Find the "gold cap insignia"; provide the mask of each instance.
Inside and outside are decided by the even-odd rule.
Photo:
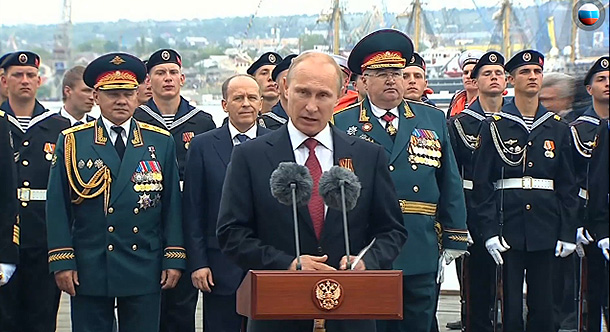
[[[28,59],[28,56],[26,54],[22,53],[21,53],[18,58],[18,61],[22,64],[23,64],[27,63]]]
[[[109,62],[111,63],[118,66],[119,65],[126,62],[126,61],[121,58],[121,57],[117,55],[118,56],[116,56]]]
[[[343,298],[343,290],[341,285],[337,281],[330,279],[324,279],[319,281],[318,281],[314,287],[313,293],[314,297],[314,301],[319,309],[327,311],[335,310],[341,305]]]
[[[164,51],[161,53],[161,57],[164,61],[168,61],[170,58],[170,53],[168,51]]]
[[[277,59],[276,58],[274,54],[269,54],[268,58],[269,62],[274,63],[275,63]]]
[[[531,55],[529,52],[525,52],[527,53],[524,53],[522,57],[524,61],[530,61],[532,56]]]
[[[609,67],[609,61],[607,59],[603,59],[600,63],[601,67],[605,69]]]
[[[494,54],[490,54],[489,57],[489,61],[493,63],[494,63],[498,60],[496,55]]]
[[[414,63],[415,62],[415,58],[413,55],[410,60],[410,63]]]

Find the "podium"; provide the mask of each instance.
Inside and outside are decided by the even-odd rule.
[[[399,320],[403,318],[403,311],[402,288],[403,284],[402,271],[373,270],[367,271],[258,271],[250,270],[237,291],[237,313],[255,320],[288,320],[331,319],[335,320],[352,319]]]

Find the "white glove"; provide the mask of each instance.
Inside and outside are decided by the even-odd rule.
[[[443,262],[445,259],[444,254],[441,254],[438,261],[438,267],[436,281],[437,284],[442,284],[444,281],[444,274],[445,264],[443,264]]]
[[[469,231],[467,231],[467,246],[469,247],[473,245],[474,244],[474,240],[473,240]]]
[[[9,282],[16,268],[16,264],[8,264],[0,263],[0,286],[1,286]]]
[[[489,253],[495,261],[497,265],[503,265],[503,260],[501,254],[503,252],[505,252],[510,249],[510,247],[503,237],[501,239],[499,236],[495,236],[485,241],[485,246]]]
[[[608,237],[607,237],[598,241],[598,247],[601,249],[603,254],[606,259],[606,260],[610,260],[610,254],[609,250],[610,250],[609,246],[610,242]]]
[[[562,241],[558,239],[557,244],[555,250],[555,256],[564,258],[568,256],[573,253],[576,249],[576,244]]]
[[[589,232],[584,227],[580,227],[577,229],[576,236],[576,244],[578,245],[580,244],[587,245],[594,241]]]
[[[467,255],[467,251],[465,250],[451,249],[445,249],[442,254],[442,256],[444,259],[446,265],[448,265],[453,261],[458,258],[464,255]]]

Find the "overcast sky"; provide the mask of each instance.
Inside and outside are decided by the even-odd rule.
[[[255,12],[260,0],[72,0],[72,21],[75,23],[104,21],[111,22],[121,19],[128,19],[133,21],[154,20],[202,19],[220,17],[243,16],[250,16]],[[0,0],[0,25],[11,25],[23,23],[53,24],[61,22],[61,16],[63,0]],[[303,0],[297,5],[294,0],[262,0],[258,16],[296,15],[301,14],[317,14],[326,8],[330,8],[333,0]],[[389,12],[403,12],[411,0],[341,0],[348,12],[361,12],[371,10],[375,2],[379,7],[383,7],[384,3]],[[443,6],[465,8],[474,8],[472,0],[449,1],[445,0],[424,0],[425,8],[436,10]],[[475,0],[479,7],[497,6],[501,0]],[[512,3],[531,3],[534,1],[518,0]]]

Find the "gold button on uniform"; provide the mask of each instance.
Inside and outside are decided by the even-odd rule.
[[[526,204],[525,208],[527,209],[525,210],[531,210],[531,205],[530,204]]]
[[[108,228],[108,232],[112,233],[113,231],[114,233],[114,227],[113,226],[109,226]]]
[[[108,213],[111,214],[114,212],[114,208],[113,207],[109,207],[108,209]]]
[[[26,160],[23,160],[22,163],[23,166],[28,166],[29,164],[30,163]]]
[[[138,246],[135,244],[132,245],[132,250],[135,251],[138,249]]]
[[[411,167],[413,170],[417,170],[418,168],[419,167],[415,164],[412,164]]]
[[[529,163],[528,161],[528,167],[532,168],[534,164],[531,160]]]
[[[23,184],[23,186],[27,187],[31,184],[27,181],[24,181]]]
[[[115,250],[114,249],[114,246],[111,244],[108,245],[108,250],[111,251]]]
[[[137,234],[139,232],[139,228],[136,226],[134,226],[132,230],[134,234]]]
[[[29,141],[25,140],[27,141],[23,141],[22,145],[25,146],[29,146]]]
[[[395,167],[393,165],[389,165],[388,169],[389,167],[389,171],[391,171],[391,172],[395,170]]]
[[[134,214],[138,214],[139,212],[139,207],[138,209],[137,207],[133,209]]]
[[[419,187],[418,186],[414,186],[413,189],[413,190],[415,193],[419,192]]]
[[[532,146],[534,144],[530,141],[526,144],[528,144],[528,146]]]

